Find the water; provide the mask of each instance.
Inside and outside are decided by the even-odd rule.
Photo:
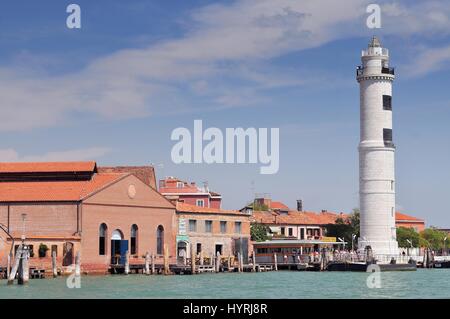
[[[119,275],[111,276],[82,276],[80,289],[69,289],[66,285],[66,278],[38,280],[31,280],[27,286],[7,286],[5,280],[0,280],[0,298],[151,298],[260,298],[264,299],[277,298],[450,298],[450,269],[435,270],[425,269],[419,269],[415,272],[381,272],[381,288],[369,289],[366,284],[369,273],[347,272],[301,272],[287,271],[256,273],[231,273],[172,276]]]

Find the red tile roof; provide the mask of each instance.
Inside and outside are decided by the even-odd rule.
[[[176,203],[176,208],[177,212],[186,213],[195,213],[216,214],[228,214],[237,215],[248,216],[248,215],[239,211],[235,210],[227,210],[214,208],[202,207],[197,206],[179,202]]]
[[[44,173],[67,172],[92,172],[96,169],[96,164],[93,160],[88,162],[28,162],[0,163],[0,173]]]
[[[79,201],[111,184],[116,181],[128,175],[129,174],[108,174],[95,174],[91,180],[87,181],[56,181],[34,182],[0,182],[0,202],[32,202],[75,201]]]
[[[396,212],[395,217],[396,221],[400,221],[419,222],[424,222],[424,220],[408,215],[398,212]]]
[[[277,201],[272,201],[270,205],[270,208],[276,210],[289,210],[289,207],[284,204],[284,203]]]
[[[156,189],[156,181],[154,167],[152,166],[118,166],[114,167],[98,167],[98,173],[131,173],[139,179],[145,184],[155,189]]]

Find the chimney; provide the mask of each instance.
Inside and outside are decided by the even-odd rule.
[[[302,212],[303,210],[303,201],[301,200],[297,200],[297,211]]]
[[[322,209],[321,211],[322,213],[326,213],[328,211],[326,209]]]

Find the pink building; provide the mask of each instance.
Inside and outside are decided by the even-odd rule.
[[[220,209],[222,197],[220,194],[210,191],[207,185],[200,187],[194,182],[189,183],[174,177],[168,177],[165,179],[159,181],[159,192],[168,199],[174,202],[179,202],[200,207]]]

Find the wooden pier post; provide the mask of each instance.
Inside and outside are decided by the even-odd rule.
[[[217,252],[216,261],[216,273],[220,272],[220,266],[221,256],[219,252]]]
[[[241,253],[240,260],[240,264],[241,272],[245,271],[244,270],[244,261],[243,256]]]
[[[202,267],[204,263],[204,258],[203,253],[204,252],[200,251],[199,256],[200,259],[199,262]]]
[[[57,266],[56,255],[56,251],[53,251],[52,254],[52,270],[53,278],[56,278],[58,274],[57,271]]]
[[[196,253],[195,253],[193,244],[191,242],[190,249],[191,266],[191,274],[195,274],[196,272],[196,264],[195,266],[196,260]]]
[[[9,279],[11,271],[11,265],[12,253],[9,253],[7,259],[7,279]]]
[[[130,273],[129,256],[129,254],[127,250],[125,254],[125,259],[124,274],[127,275]]]
[[[277,255],[275,252],[274,257],[274,270],[277,271],[278,271],[278,266]]]
[[[252,271],[255,272],[256,272],[256,260],[255,251],[253,250],[252,254],[253,264]]]
[[[241,272],[241,255],[239,251],[238,254],[238,272]]]
[[[21,246],[19,246],[16,252],[15,257],[15,261],[8,278],[8,285],[13,284],[17,273],[19,269],[20,259],[22,254],[22,250]]]
[[[80,252],[78,251],[76,255],[75,262],[75,275],[76,277],[80,277],[81,275],[81,271],[80,262],[81,264]]]
[[[169,250],[167,246],[165,246],[164,249],[164,275],[168,275],[170,274],[169,259]]]
[[[22,272],[21,276],[22,282],[22,284],[27,284],[29,280],[29,248],[27,247],[28,248],[24,250],[22,256],[22,266],[21,268]]]
[[[145,259],[145,263],[144,272],[146,275],[150,275],[150,256],[148,252],[146,252]]]
[[[228,262],[228,271],[231,272],[233,267],[232,266],[232,261],[231,261],[232,259],[230,254],[229,253],[227,264]]]
[[[155,273],[155,256],[153,253],[151,256],[151,274],[154,275]]]

